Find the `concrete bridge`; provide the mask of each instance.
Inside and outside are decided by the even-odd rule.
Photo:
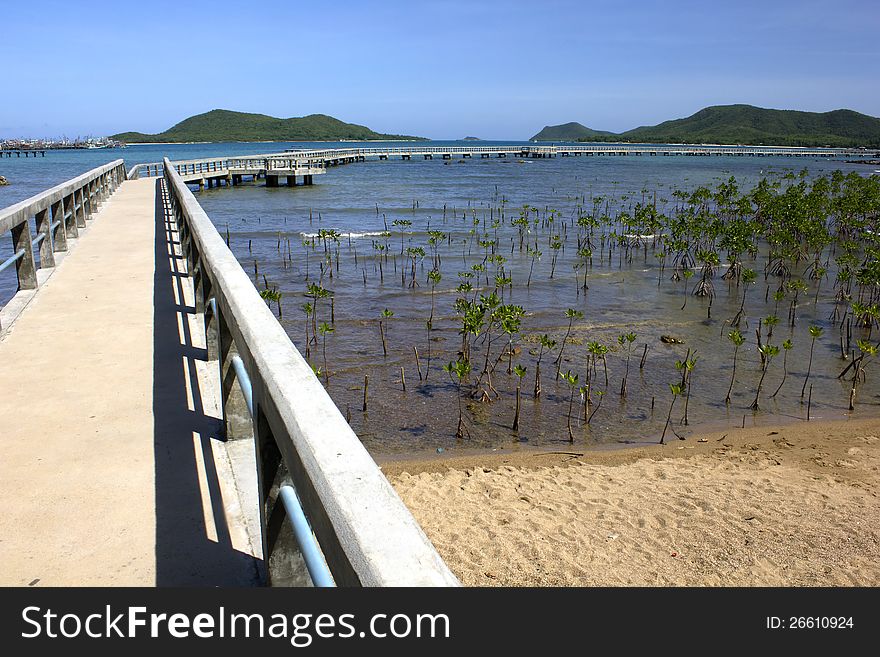
[[[167,161],[126,171],[120,159],[0,211],[0,236],[12,236],[13,253],[0,268],[15,268],[19,290],[0,313],[0,494],[0,585],[371,585],[454,586],[458,583],[336,408],[188,188],[186,172]],[[265,163],[263,175],[302,175],[303,166],[280,167],[281,158]],[[220,175],[251,175],[232,158]]]

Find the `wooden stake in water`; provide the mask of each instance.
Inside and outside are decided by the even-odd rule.
[[[811,402],[812,390],[812,384],[811,384],[809,389],[807,407],[807,416],[805,420],[810,421]]]
[[[405,393],[406,390],[406,383],[404,367],[400,367],[401,378],[402,388]]]
[[[417,348],[414,344],[413,348],[415,356],[416,363],[420,381],[424,379],[423,378],[420,366],[420,362],[419,353]]]
[[[363,401],[363,406],[362,410],[365,414],[367,411],[368,403],[369,375],[367,375],[364,376]]]

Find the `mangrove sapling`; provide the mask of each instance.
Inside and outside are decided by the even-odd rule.
[[[668,429],[671,429],[674,435],[675,435],[680,439],[684,439],[676,433],[675,429],[671,427],[671,416],[677,399],[684,391],[684,386],[681,382],[673,384],[668,384],[672,397],[663,432],[660,441],[660,445],[665,444],[665,436]]]
[[[811,343],[808,364],[808,369],[802,388],[800,397],[802,401],[803,399],[810,376],[815,343],[818,338],[822,336],[824,330],[821,326],[814,325],[809,326],[809,333],[811,337]]]
[[[780,322],[779,318],[775,315],[769,315],[763,319],[763,323],[768,329],[767,340],[769,343],[772,339],[774,327]]]
[[[865,369],[866,359],[875,358],[880,347],[873,344],[868,340],[858,340],[857,344],[862,354],[856,359],[854,359],[855,367],[855,371],[852,380],[852,385],[850,393],[849,410],[854,410],[857,389],[858,385],[866,379]]]
[[[627,383],[629,371],[632,348],[632,344],[635,340],[637,336],[634,332],[618,335],[618,343],[621,347],[626,346],[626,359],[625,372],[621,382],[620,396],[624,398],[627,396]]]
[[[317,336],[318,332],[317,327],[318,303],[320,299],[326,298],[332,296],[332,291],[319,284],[311,283],[307,283],[307,289],[306,296],[313,299],[312,316],[312,338],[314,343],[317,344]]]
[[[734,317],[729,322],[731,326],[739,327],[745,313],[745,303],[748,290],[751,285],[755,283],[757,275],[755,271],[747,268],[742,271],[741,279],[743,286],[743,290],[740,309]]]
[[[530,284],[535,263],[535,261],[541,257],[542,253],[536,248],[533,249],[527,245],[527,253],[531,260],[528,279],[527,280],[527,288],[530,287]]]
[[[694,271],[691,269],[685,269],[682,273],[684,277],[685,281],[683,288],[683,296],[684,300],[683,304],[679,310],[684,310],[686,306],[688,298],[688,293],[687,295],[688,287],[688,283],[690,279],[694,275]]]
[[[588,343],[587,348],[592,360],[593,371],[596,370],[596,361],[601,358],[604,370],[605,386],[607,388],[609,384],[607,364],[607,354],[609,350],[608,346],[602,344],[597,341],[592,341]]]
[[[305,303],[300,306],[306,317],[305,324],[305,333],[306,355],[306,359],[308,360],[310,356],[310,343],[309,328],[311,319],[311,315],[313,311],[313,305],[310,303]]]
[[[724,402],[729,405],[731,401],[731,392],[735,382],[737,359],[738,350],[745,343],[745,338],[737,328],[727,334],[729,339],[734,344],[733,367],[731,380],[727,394]]]
[[[779,353],[779,347],[766,342],[758,348],[763,360],[762,373],[757,387],[755,399],[749,408],[755,411],[759,410],[759,398],[765,377],[773,358]]]
[[[322,322],[318,328],[322,338],[322,351],[323,369],[325,376],[325,385],[329,387],[329,370],[327,366],[326,347],[326,337],[328,333],[332,333],[334,329],[331,325],[326,322]]]
[[[381,341],[382,341],[383,352],[383,356],[387,357],[387,346],[385,325],[385,321],[393,317],[394,313],[387,308],[385,308],[380,314],[379,324]]]
[[[603,398],[604,398],[605,391],[601,390],[597,390],[596,393],[599,398],[599,400],[595,407],[586,419],[586,424],[589,425],[593,418],[601,407]]]
[[[283,319],[281,304],[282,293],[276,288],[261,290],[260,295],[267,303],[270,307],[272,301],[276,302],[278,310],[278,315],[279,319]]]
[[[685,405],[684,414],[681,421],[686,427],[689,423],[689,418],[688,414],[690,393],[692,387],[691,382],[691,377],[697,361],[697,357],[695,353],[691,357],[690,349],[684,361],[676,361],[676,367],[682,374],[682,387],[685,391]]]
[[[471,370],[470,362],[467,360],[460,359],[456,361],[451,361],[447,364],[443,366],[443,370],[449,374],[450,378],[456,387],[456,393],[458,404],[458,421],[456,435],[456,439],[463,439],[465,431],[469,433],[463,423],[463,417],[461,396],[461,387],[463,382],[467,377]]]
[[[539,339],[540,343],[539,353],[536,368],[536,373],[534,389],[534,398],[537,399],[541,396],[541,364],[543,355],[545,351],[549,352],[553,350],[557,343],[555,340],[550,339],[547,334],[543,334]]]
[[[526,372],[526,368],[518,364],[518,365],[514,367],[514,373],[517,377],[516,388],[516,394],[515,413],[512,428],[513,431],[518,431],[519,427],[520,412],[521,406],[521,386],[522,380]]]
[[[793,343],[791,339],[786,339],[782,344],[784,352],[783,365],[783,377],[778,387],[771,397],[771,398],[775,398],[782,388],[786,380],[787,376],[787,357],[788,353],[793,347]]]
[[[569,307],[565,312],[565,316],[569,319],[567,330],[562,342],[556,361],[556,378],[559,379],[564,350],[572,329],[573,321],[583,319],[583,312],[577,310]]]
[[[574,443],[574,436],[572,428],[572,411],[573,407],[574,393],[578,386],[579,378],[578,374],[573,374],[570,370],[562,375],[563,380],[570,386],[570,397],[568,410],[567,423],[569,438],[569,442]]]

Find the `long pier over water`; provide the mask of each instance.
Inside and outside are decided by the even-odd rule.
[[[313,149],[290,149],[285,152],[244,156],[205,158],[170,162],[184,182],[196,184],[202,189],[223,184],[233,186],[247,179],[254,181],[264,178],[267,186],[276,188],[282,179],[290,186],[313,184],[314,176],[324,174],[329,167],[371,160],[386,161],[392,159],[410,160],[414,158],[431,159],[506,158],[537,159],[560,157],[686,156],[691,157],[784,157],[831,158],[864,155],[850,150],[785,147],[668,145],[591,144],[548,145],[503,145],[433,146],[425,144],[416,145]],[[140,176],[157,176],[163,173],[163,162],[138,165],[137,171]]]

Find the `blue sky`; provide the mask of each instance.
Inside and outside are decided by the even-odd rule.
[[[823,111],[845,107],[880,117],[880,13],[876,0],[724,2],[579,1],[574,0],[390,2],[232,2],[195,0],[127,2],[33,0],[29,2],[5,2],[2,9],[0,137],[103,135],[125,130],[158,132],[191,115],[219,108],[289,117],[322,112],[381,131],[445,138],[526,139],[545,125],[577,121],[594,128],[618,131],[688,115],[707,105],[741,102],[767,107]]]

